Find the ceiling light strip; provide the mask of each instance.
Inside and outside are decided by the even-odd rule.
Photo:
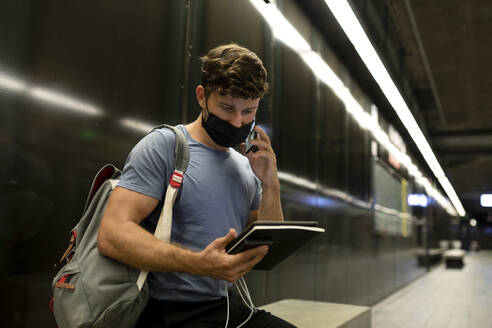
[[[419,150],[445,191],[461,217],[466,213],[456,193],[446,177],[443,170],[431,148],[413,116],[396,86],[363,29],[361,25],[350,6],[346,0],[324,0],[329,8],[352,43],[362,60],[378,84],[400,119],[404,124]]]
[[[392,144],[388,136],[371,116],[363,110],[362,106],[356,101],[351,92],[321,57],[311,49],[309,45],[298,32],[286,19],[278,10],[274,5],[266,3],[260,0],[249,0],[263,17],[272,30],[273,34],[277,39],[296,52],[321,82],[327,85],[344,104],[346,109],[358,123],[361,127],[370,131],[378,142],[385,148],[392,152],[400,161],[404,165],[408,168],[408,172],[413,176],[419,184],[423,185],[427,193],[433,197],[449,214],[455,216],[457,214],[453,206],[429,183],[427,179],[423,179],[422,174],[414,163],[412,163],[408,155],[401,152],[396,146]]]
[[[273,4],[268,4],[261,0],[249,0],[252,4],[263,17],[272,29],[275,38],[287,45],[289,47],[298,52],[304,52],[312,50],[310,46],[299,33]]]

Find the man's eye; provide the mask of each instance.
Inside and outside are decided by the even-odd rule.
[[[229,112],[233,109],[231,107],[223,106],[222,109],[227,112]]]

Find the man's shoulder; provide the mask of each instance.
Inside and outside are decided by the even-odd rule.
[[[170,129],[164,127],[162,128],[156,128],[143,137],[133,148],[128,158],[134,161],[140,161],[144,162],[158,158],[162,160],[171,160],[174,158],[176,138],[174,132]]]
[[[158,146],[156,147],[168,146],[170,147],[174,145],[176,138],[175,133],[171,129],[164,127],[156,128],[143,137],[140,142],[149,145]],[[182,130],[181,126],[177,126],[178,128]]]
[[[238,151],[233,148],[230,148],[230,154],[232,159],[239,165],[245,169],[250,169],[250,164],[248,158],[244,155]]]
[[[175,139],[175,134],[170,128],[164,127],[159,127],[161,128],[156,128],[149,133],[149,135],[154,135],[155,138],[159,138],[158,137],[162,140],[169,140],[174,141]],[[183,125],[181,125],[174,126],[183,132],[182,126]]]

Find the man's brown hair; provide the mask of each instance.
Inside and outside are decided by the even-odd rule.
[[[246,99],[250,98],[254,99],[263,97],[268,92],[267,72],[262,62],[255,53],[245,48],[233,43],[219,46],[210,50],[205,56],[201,57],[202,64],[201,71],[201,83],[204,87],[207,95],[211,92],[215,91],[222,95],[229,95],[233,97]]]

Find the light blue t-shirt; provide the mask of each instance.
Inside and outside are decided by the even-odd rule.
[[[245,228],[250,210],[258,210],[260,199],[261,189],[259,180],[252,171],[248,159],[231,148],[226,152],[210,148],[192,139],[183,125],[178,125],[187,138],[190,155],[190,161],[184,176],[183,184],[173,209],[173,219],[171,235],[171,241],[191,250],[200,251],[217,238],[225,236],[231,227],[239,233]],[[170,129],[164,128],[152,132],[143,138],[133,149],[128,157],[118,185],[125,188],[159,199],[161,202],[149,217],[142,222],[142,226],[153,233],[162,207],[162,200],[174,167],[175,134]],[[227,285],[226,281],[184,273],[168,272],[153,272],[149,274],[148,280],[151,297],[162,300],[181,301],[202,301],[215,299],[225,296]]]

